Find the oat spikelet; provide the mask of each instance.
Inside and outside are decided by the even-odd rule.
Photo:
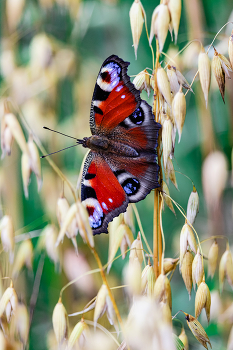
[[[200,53],[199,52],[198,62],[198,66],[200,81],[206,104],[206,108],[207,108],[208,102],[208,95],[210,86],[211,76],[211,65],[210,60],[207,53],[205,51],[203,47],[202,48],[202,49]]]
[[[74,349],[75,343],[82,339],[80,338],[84,338],[84,340],[85,340],[89,333],[89,328],[85,322],[83,318],[81,321],[76,324],[70,335],[68,342],[67,349],[65,350],[70,350]],[[81,342],[82,344],[82,341]]]
[[[172,149],[172,130],[173,126],[171,121],[169,117],[166,117],[166,118],[163,123],[162,130],[162,136],[163,152],[163,156],[164,166],[166,169],[168,157],[170,156]]]
[[[137,58],[137,51],[139,43],[140,38],[142,31],[144,21],[145,13],[144,9],[140,1],[141,0],[135,0],[132,5],[129,12],[131,29],[133,39],[133,43],[135,54],[136,60]]]
[[[178,142],[180,142],[183,126],[185,121],[186,111],[186,100],[184,95],[182,91],[182,87],[180,87],[180,89],[178,93],[175,96],[172,103],[172,109],[173,115],[175,119],[176,124],[179,136],[179,138]]]
[[[192,264],[192,277],[194,288],[195,290],[195,285],[199,286],[203,279],[204,273],[204,269],[203,264],[202,257],[199,251],[199,247],[197,253],[198,254],[196,254]]]
[[[128,246],[132,246],[131,245],[133,241],[133,236],[132,232],[129,227],[125,224],[121,223],[118,227],[113,233],[114,237],[113,237],[111,246],[109,246],[108,266],[107,272],[109,273],[110,269],[112,265],[113,260],[117,252],[119,247],[121,247],[122,242],[125,237],[126,249],[125,248],[124,253]]]
[[[188,202],[187,209],[187,222],[192,225],[194,224],[194,222],[199,210],[199,197],[196,189],[193,185],[193,190],[190,195]]]
[[[4,215],[0,222],[1,242],[2,240],[3,249],[4,251],[9,252],[9,260],[11,264],[13,263],[14,255],[15,240],[15,236],[13,222],[11,216],[7,215]]]
[[[229,244],[227,242],[226,250],[222,256],[220,261],[219,268],[219,278],[220,292],[222,292],[224,280],[225,276],[227,278],[228,282],[231,286],[233,289],[233,268],[232,255],[229,248]]]
[[[7,288],[2,296],[0,300],[0,317],[2,317],[3,313],[6,312],[7,312],[7,317],[8,323],[10,320],[10,316],[15,312],[17,307],[18,301],[17,295],[13,286],[13,284],[11,281],[10,287]]]
[[[176,267],[179,261],[179,258],[174,259],[172,258],[166,258],[163,260],[163,264],[164,274],[166,274],[174,270]]]
[[[171,211],[175,214],[175,212],[171,199],[169,198],[170,196],[169,189],[167,185],[163,180],[162,183],[162,188],[163,192],[162,193],[164,200],[164,201]]]
[[[169,0],[168,6],[170,11],[171,15],[172,24],[175,36],[175,43],[177,43],[177,39],[179,27],[181,14],[181,0]]]
[[[157,71],[157,80],[158,88],[160,92],[164,98],[167,103],[171,106],[172,102],[170,85],[166,72],[161,66]]]
[[[6,125],[9,127],[12,134],[17,142],[23,153],[28,153],[28,148],[23,132],[21,127],[16,117],[13,113],[8,113],[4,115]]]
[[[151,88],[150,85],[150,76],[147,70],[145,68],[144,70],[137,74],[138,75],[134,78],[133,83],[136,88],[142,92],[144,89],[147,93],[149,98]]]
[[[205,308],[207,319],[209,324],[210,319],[210,315],[211,297],[210,292],[208,287],[206,283],[203,281],[198,287],[195,299],[195,317],[198,318],[203,308]]]
[[[192,267],[193,259],[194,259],[192,254],[190,251],[186,251],[185,255],[184,256],[181,268],[181,273],[187,290],[189,295],[189,299],[191,298],[192,282]]]
[[[154,296],[156,300],[160,302],[161,301],[168,303],[168,304],[171,310],[172,308],[172,299],[170,283],[166,275],[162,274],[160,274],[155,283],[154,290]]]
[[[214,56],[212,62],[212,69],[216,79],[224,104],[225,102],[224,98],[225,90],[225,73],[222,66],[221,60],[217,51],[215,49],[214,54]]]
[[[163,48],[167,35],[169,27],[170,21],[170,14],[168,8],[168,6],[164,4],[159,4],[155,9],[152,15],[151,26],[151,30],[150,34],[149,43],[151,44],[152,41],[154,36],[158,39],[160,52],[162,52]]]
[[[210,278],[213,278],[217,265],[218,255],[218,250],[219,250],[217,241],[215,240],[211,246],[208,255],[208,275],[212,277]]]
[[[130,251],[129,260],[134,260],[134,258],[138,258],[139,259],[139,263],[142,264],[143,258],[143,247],[141,239],[141,236],[139,232],[137,238],[137,239],[133,241],[132,246],[131,244]]]
[[[184,312],[187,323],[191,331],[197,340],[208,350],[208,348],[207,344],[209,344],[212,349],[212,347],[210,341],[204,329],[200,323],[198,322],[196,318],[195,318],[191,315]]]
[[[183,327],[182,326],[181,334],[180,332],[179,338],[182,342],[184,346],[184,350],[189,350],[188,342],[188,338]]]
[[[142,290],[143,294],[145,294],[150,297],[152,297],[154,294],[155,276],[154,269],[149,262],[142,272]]]
[[[170,157],[168,157],[167,160],[167,165],[165,169],[164,170],[167,184],[169,182],[169,178],[170,179],[174,186],[178,189],[178,185],[177,184],[175,172],[174,168],[173,163]]]
[[[55,307],[53,311],[53,314],[52,319],[54,332],[59,346],[60,347],[63,342],[67,340],[68,334],[68,316],[65,308],[60,297],[58,302]]]

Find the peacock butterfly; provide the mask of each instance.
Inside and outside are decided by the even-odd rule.
[[[140,93],[130,81],[127,71],[129,63],[122,60],[117,55],[112,55],[103,62],[98,75],[91,104],[90,119],[90,127],[92,135],[78,142],[90,149],[84,164],[81,187],[81,199],[88,211],[90,225],[94,234],[107,233],[108,224],[115,217],[126,210],[128,203],[138,202],[146,197],[152,189],[159,187],[158,179],[159,167],[157,163],[157,154],[156,150],[159,130],[161,125],[155,122],[151,107],[148,103],[140,98]]]

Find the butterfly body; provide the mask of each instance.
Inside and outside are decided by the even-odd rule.
[[[81,199],[89,212],[89,221],[94,234],[107,233],[108,223],[116,216],[125,211],[130,202],[137,202],[145,198],[152,189],[159,187],[158,178],[159,168],[157,164],[157,156],[156,149],[160,124],[156,123],[150,107],[146,102],[140,98],[140,93],[130,81],[127,71],[129,63],[125,62],[117,56],[113,55],[104,61],[97,78],[91,105],[90,126],[92,136],[82,139],[82,145],[90,149],[84,165],[81,189]]]

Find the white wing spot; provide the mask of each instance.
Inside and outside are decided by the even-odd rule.
[[[108,199],[111,204],[112,202],[114,201],[110,198]]]
[[[122,95],[121,98],[124,99],[125,97],[125,95]]]
[[[121,85],[117,87],[116,90],[118,92],[124,87]]]
[[[105,202],[102,202],[102,205],[103,209],[108,210],[108,208]]]

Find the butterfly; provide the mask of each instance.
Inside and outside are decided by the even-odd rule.
[[[158,145],[158,135],[161,125],[155,122],[151,107],[148,103],[140,98],[140,91],[135,88],[127,74],[127,68],[129,63],[124,61],[116,55],[112,55],[103,62],[98,75],[91,103],[90,120],[90,128],[92,136],[84,138],[80,143],[90,149],[84,164],[81,185],[81,200],[89,213],[89,222],[94,234],[107,233],[107,228],[110,221],[121,213],[126,211],[128,204],[142,200],[154,189],[160,186],[158,181],[159,171],[156,149]]]

